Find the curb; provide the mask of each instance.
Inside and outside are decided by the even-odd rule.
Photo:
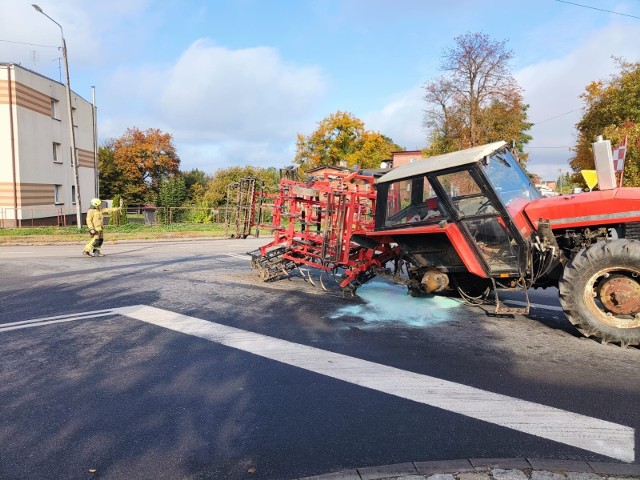
[[[640,479],[640,464],[630,464],[550,459],[516,458],[490,458],[478,459],[473,458],[453,460],[414,462],[354,469],[308,477],[302,477],[297,480],[420,480],[430,478],[434,480],[545,480],[598,480],[613,477],[617,478]]]

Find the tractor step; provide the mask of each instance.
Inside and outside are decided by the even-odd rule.
[[[502,314],[509,315],[513,315],[520,314],[525,315],[529,313],[530,309],[530,305],[528,304],[524,307],[514,307],[506,306],[497,300],[495,310],[496,314],[504,315]]]
[[[523,301],[518,301],[518,303],[524,303],[523,307],[506,306],[499,297],[499,289],[496,288],[495,281],[493,287],[495,298],[495,314],[502,315],[517,315],[515,314],[525,315],[530,312],[530,302],[528,294],[528,289],[521,287],[522,283],[518,283],[519,286],[502,290],[521,291],[523,295]]]

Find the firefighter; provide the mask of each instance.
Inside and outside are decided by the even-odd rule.
[[[98,198],[93,198],[90,202],[91,205],[86,216],[86,221],[91,238],[84,248],[82,253],[86,256],[93,257],[101,257],[105,255],[99,251],[103,242],[103,214],[115,211],[120,210],[120,207],[112,208],[101,208],[102,201]]]

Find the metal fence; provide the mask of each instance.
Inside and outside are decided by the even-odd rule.
[[[127,206],[127,218],[129,223],[136,223],[148,225],[189,224],[225,224],[227,217],[227,208],[193,207],[164,207],[142,206]]]
[[[75,207],[20,207],[16,208],[10,207],[0,207],[0,228],[30,227],[39,226],[69,226],[77,224],[77,220]]]
[[[232,218],[234,213],[227,207],[214,208],[202,207],[172,207],[168,208],[148,206],[127,206],[127,219],[129,223],[148,225],[191,224],[226,224],[228,220]],[[0,228],[12,228],[46,226],[70,226],[77,225],[75,208],[37,207],[22,208],[0,207]],[[105,214],[105,223],[109,223],[111,214]]]

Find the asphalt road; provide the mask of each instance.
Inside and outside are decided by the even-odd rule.
[[[640,421],[640,348],[622,349],[579,337],[559,310],[555,289],[531,293],[535,307],[529,316],[498,317],[448,298],[409,298],[403,289],[377,279],[361,288],[356,298],[343,298],[333,290],[328,294],[298,276],[265,285],[251,269],[245,253],[266,241],[250,239],[105,243],[103,259],[81,257],[81,245],[0,246],[0,478],[97,478],[290,479],[358,467],[428,460],[517,457],[636,462]]]

